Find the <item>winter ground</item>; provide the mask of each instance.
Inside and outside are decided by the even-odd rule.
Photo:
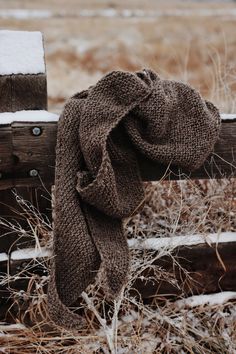
[[[116,69],[135,70],[145,67],[151,67],[159,72],[161,76],[186,81],[198,88],[204,96],[213,100],[223,112],[235,112],[236,72],[235,52],[236,48],[236,3],[231,1],[181,1],[101,0],[97,1],[69,0],[34,1],[30,0],[0,0],[0,27],[6,29],[41,30],[44,34],[48,82],[49,110],[59,112],[68,96],[95,83],[105,72]],[[235,292],[196,297],[178,298],[144,305],[141,300],[130,296],[130,288],[140,272],[150,261],[150,254],[142,260],[134,250],[130,279],[119,301],[107,310],[107,304],[96,287],[88,290],[83,299],[82,308],[88,325],[82,332],[72,333],[53,326],[47,316],[45,286],[49,278],[32,276],[28,288],[24,291],[11,290],[15,310],[18,314],[14,319],[15,324],[0,323],[0,352],[10,354],[54,353],[85,354],[99,353],[138,354],[168,353],[225,354],[236,354],[236,313]],[[146,185],[147,199],[143,211],[125,222],[127,238],[152,242],[154,237],[180,237],[186,235],[230,234],[236,231],[236,212],[235,179],[234,180],[208,181],[159,182]],[[31,209],[24,214],[31,215],[28,230],[18,230],[19,236],[27,234],[43,247],[51,243],[51,227]],[[158,269],[158,276],[174,282],[174,275]],[[28,269],[20,272],[14,277],[29,277]],[[7,283],[10,279],[6,277],[0,280]]]
[[[127,1],[109,0],[94,1],[70,0],[46,1],[14,0],[8,1],[0,0],[0,27],[8,29],[41,30],[44,34],[48,81],[49,108],[59,112],[66,98],[77,91],[85,88],[94,83],[105,73],[113,69],[135,70],[145,67],[151,67],[159,72],[162,77],[178,79],[188,82],[200,90],[203,95],[213,99],[225,113],[235,111],[235,97],[236,86],[235,49],[236,3],[229,1],[145,1],[137,0]]]
[[[79,331],[66,331],[52,324],[47,314],[45,286],[48,281],[48,276],[31,275],[31,267],[37,264],[46,270],[52,237],[52,225],[29,204],[16,197],[22,209],[21,217],[27,215],[29,227],[23,229],[13,221],[0,219],[0,223],[4,224],[9,232],[14,229],[18,231],[19,237],[23,236],[35,241],[35,249],[28,250],[27,254],[18,250],[12,252],[11,258],[15,260],[39,257],[35,262],[31,261],[26,267],[13,276],[1,276],[0,280],[3,285],[8,284],[13,304],[8,315],[8,323],[0,323],[0,352],[10,354],[31,354],[35,353],[60,354],[173,354],[187,354],[191,353],[202,354],[236,354],[236,292],[229,291],[205,295],[185,296],[184,284],[179,284],[180,295],[175,297],[156,296],[151,301],[144,303],[140,297],[131,292],[136,279],[141,279],[144,270],[151,266],[153,259],[153,252],[144,252],[141,258],[139,248],[130,248],[132,261],[130,275],[124,290],[116,302],[108,301],[99,287],[99,283],[89,287],[78,305],[71,309],[82,311],[87,325]],[[130,245],[146,243],[146,248],[157,248],[156,260],[171,254],[174,247],[183,241],[183,235],[196,235],[187,237],[185,243],[190,244],[204,242],[205,236],[207,242],[220,238],[230,240],[235,239],[236,221],[236,179],[217,181],[201,181],[195,183],[191,181],[171,182],[165,181],[145,184],[146,202],[143,210],[135,216],[124,220],[125,231]],[[173,258],[173,271],[167,271],[157,266],[155,272],[155,279],[164,279],[172,284],[176,284],[175,271],[180,266]],[[11,280],[20,280],[29,278],[29,286],[25,289],[15,289],[9,285]],[[191,274],[185,270],[188,282],[191,282]],[[13,318],[9,313],[15,313]]]

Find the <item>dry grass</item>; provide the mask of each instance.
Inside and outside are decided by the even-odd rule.
[[[44,33],[48,79],[49,109],[59,112],[68,96],[95,83],[105,72],[116,69],[135,70],[150,66],[164,77],[185,81],[195,86],[204,96],[213,100],[223,112],[235,112],[236,71],[235,60],[235,18],[224,16],[206,18],[193,15],[188,17],[132,18],[86,18],[76,17],[76,11],[87,8],[138,8],[147,10],[191,8],[197,10],[203,6],[200,2],[150,0],[149,2],[117,0],[108,1],[58,0],[47,1],[15,0],[8,2],[0,0],[0,8],[21,8],[63,10],[65,14],[61,17],[22,21],[18,19],[1,19],[1,27],[11,29],[40,30]],[[214,306],[180,307],[176,301],[156,301],[152,304],[144,304],[140,296],[131,295],[132,285],[142,272],[154,260],[149,252],[142,259],[137,251],[132,250],[132,266],[129,280],[119,299],[113,303],[105,299],[98,283],[87,289],[77,309],[84,314],[87,324],[83,331],[74,333],[55,327],[48,317],[46,303],[46,288],[48,277],[33,274],[34,261],[13,275],[1,275],[0,284],[7,286],[13,303],[6,319],[11,325],[0,323],[0,352],[12,354],[54,353],[59,354],[116,353],[120,354],[183,353],[206,354],[210,353],[231,354],[236,353],[236,301]],[[236,180],[226,180],[167,182],[147,183],[146,188],[146,203],[143,211],[125,221],[125,230],[127,237],[155,237],[236,230]],[[32,205],[17,197],[22,209],[21,217],[26,218],[28,227],[23,228],[12,220],[1,220],[10,233],[14,228],[20,238],[27,237],[38,248],[51,245],[52,226]],[[204,8],[235,8],[233,3],[205,2]],[[175,276],[157,268],[157,278],[165,278],[174,283]],[[29,280],[27,289],[17,288],[10,282],[23,279]],[[42,274],[47,272],[47,259],[39,259],[35,262],[40,265]],[[156,256],[161,257],[172,250],[164,250]],[[69,16],[72,10],[74,17]]]
[[[236,227],[236,181],[234,177],[230,179],[214,180],[202,180],[164,181],[160,183],[155,182],[146,184],[146,203],[141,213],[138,214],[127,221],[127,237],[133,236],[146,238],[156,236],[161,237],[177,235],[207,234],[228,231],[235,231]]]
[[[180,309],[173,303],[166,302],[166,306],[153,309],[137,300],[128,298],[124,292],[118,314],[116,303],[108,315],[101,310],[104,301],[93,296],[88,299],[90,306],[87,306],[86,315],[88,326],[83,332],[73,333],[55,328],[44,318],[33,326],[22,326],[18,329],[0,325],[0,332],[8,334],[0,337],[2,353],[30,354],[35,353],[67,353],[74,354],[81,353],[85,354],[100,353],[188,353],[199,353],[203,354],[218,353],[233,354],[235,350],[235,328],[236,304],[232,302],[216,306],[200,306],[192,309],[185,307]],[[38,303],[33,307],[39,307]]]
[[[186,305],[180,306],[176,300],[155,301],[145,305],[138,293],[131,291],[135,280],[140,277],[144,269],[148,268],[153,263],[153,253],[145,253],[143,259],[137,250],[131,249],[132,263],[129,279],[119,298],[115,303],[106,299],[98,282],[87,289],[77,307],[72,309],[84,314],[87,324],[83,330],[76,332],[67,331],[57,327],[48,319],[46,303],[46,285],[49,277],[31,274],[34,262],[18,272],[12,278],[8,275],[2,278],[2,284],[8,284],[13,303],[8,315],[8,321],[20,324],[19,328],[0,324],[0,347],[3,353],[17,354],[38,353],[89,353],[179,353],[233,353],[236,349],[236,305],[234,301],[219,305],[205,305],[192,308]],[[146,193],[146,203],[142,212],[125,221],[125,229],[128,237],[170,236],[179,234],[204,233],[227,230],[235,230],[236,212],[235,180],[193,182],[189,181],[147,183],[145,187]],[[18,229],[19,237],[28,235],[29,239],[35,241],[35,247],[46,246],[51,247],[51,225],[33,206],[16,195],[22,208],[22,214],[27,217],[29,226],[26,230],[8,220],[8,229]],[[11,287],[9,280],[28,278],[28,287],[24,290]],[[156,268],[158,278],[164,278],[175,283],[175,275]],[[47,269],[47,259],[38,259],[36,263],[41,265],[41,272]],[[171,253],[171,249],[163,250],[154,256],[159,258]],[[6,219],[0,222],[6,223]],[[15,315],[11,318],[10,313]]]
[[[49,108],[59,112],[66,98],[78,91],[85,88],[94,83],[106,72],[117,69],[128,70],[135,70],[145,67],[151,67],[163,77],[186,81],[199,89],[203,96],[211,99],[219,106],[221,111],[228,112],[235,111],[236,74],[235,57],[235,16],[226,15],[205,17],[197,15],[194,11],[204,8],[209,10],[220,9],[229,9],[235,10],[235,4],[222,2],[207,2],[202,3],[187,1],[158,1],[150,0],[147,4],[140,0],[136,0],[131,2],[115,0],[111,1],[86,1],[64,0],[48,2],[44,1],[36,2],[25,0],[14,0],[8,3],[0,0],[0,8],[15,8],[48,9],[62,12],[62,16],[48,19],[29,19],[24,21],[16,19],[1,19],[1,27],[13,29],[40,30],[44,33],[48,80]],[[161,11],[170,10],[191,9],[193,13],[188,16],[173,16],[133,18],[124,18],[80,17],[78,12],[84,9],[97,9],[95,8],[132,9],[140,9],[144,11]]]

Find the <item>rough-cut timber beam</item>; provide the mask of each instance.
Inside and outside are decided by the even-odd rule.
[[[206,242],[204,242],[203,237],[199,235],[187,236],[177,236],[170,238],[159,238],[147,239],[139,245],[137,240],[130,241],[131,246],[154,252],[151,258],[155,259],[155,257],[162,249],[167,247],[174,248],[170,256],[159,257],[153,262],[154,268],[147,269],[143,274],[145,278],[140,277],[134,284],[134,289],[138,290],[143,298],[151,298],[155,296],[162,296],[169,297],[179,295],[189,296],[192,294],[201,294],[212,293],[220,291],[236,291],[236,266],[235,262],[236,246],[236,232],[218,234],[211,234],[206,237]],[[169,278],[159,280],[155,273],[155,266],[163,269],[172,274],[174,269],[175,279],[175,284],[171,283]],[[149,281],[144,279],[150,277]],[[172,256],[175,260],[174,264]]]
[[[213,293],[219,291],[236,291],[236,265],[235,261],[236,247],[236,233],[233,232],[219,234],[211,234],[207,236],[205,241],[203,236],[198,235],[186,236],[181,236],[147,239],[141,242],[136,239],[129,239],[129,247],[132,249],[137,249],[141,252],[150,252],[154,261],[151,267],[146,269],[134,283],[132,292],[136,295],[138,291],[144,299],[149,299],[155,296],[162,297],[171,297],[180,295],[187,296],[194,294]],[[51,255],[50,249],[42,248],[41,250],[29,249],[15,250],[9,255],[0,252],[0,271],[2,274],[7,272],[7,263],[10,276],[17,276],[18,280],[11,283],[6,282],[0,289],[0,293],[6,296],[10,295],[6,288],[10,287],[17,290],[26,289],[31,274],[47,275],[47,268],[45,262]],[[175,284],[171,282],[168,276],[158,279],[158,270],[160,267],[165,271],[175,275]],[[175,264],[171,256],[155,257],[163,249],[172,249],[171,253],[175,258]],[[182,268],[188,271],[187,277]]]
[[[55,154],[55,149],[58,117],[45,111],[27,111],[11,114],[0,113],[0,189],[4,189],[19,186],[38,186],[44,183],[49,185],[53,184],[54,178]],[[181,170],[171,165],[167,173],[167,167],[153,162],[139,155],[139,159],[140,167],[143,180],[158,180],[162,178],[178,179],[182,179],[188,176],[191,178],[219,178],[232,176],[236,176],[236,115],[223,115],[221,132],[219,140],[215,146],[214,152],[209,157],[201,168],[191,174],[186,171]]]

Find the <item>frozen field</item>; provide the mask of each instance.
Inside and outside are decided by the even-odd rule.
[[[9,323],[0,322],[0,353],[15,354],[54,353],[87,354],[192,354],[236,354],[236,292],[228,291],[213,294],[193,295],[190,290],[187,298],[182,297],[194,281],[191,272],[182,268],[177,259],[173,258],[173,268],[167,271],[161,266],[155,267],[154,277],[158,281],[165,281],[178,288],[180,296],[170,297],[160,295],[145,304],[139,296],[132,296],[133,285],[136,280],[151,280],[152,276],[143,276],[143,272],[152,264],[154,255],[151,250],[156,250],[155,260],[172,256],[173,249],[184,244],[190,247],[205,242],[217,242],[217,255],[220,268],[225,266],[218,250],[218,242],[235,241],[236,219],[236,178],[218,180],[161,181],[145,184],[146,202],[143,211],[123,221],[130,249],[132,262],[129,280],[118,301],[108,305],[96,283],[88,289],[79,305],[87,324],[83,330],[75,333],[55,327],[48,317],[45,287],[48,281],[48,275],[39,276],[31,273],[35,263],[28,263],[33,257],[42,270],[42,274],[47,274],[48,259],[51,255],[52,227],[39,212],[19,196],[15,195],[20,207],[20,217],[25,217],[27,227],[23,228],[14,220],[0,219],[1,225],[5,227],[8,233],[17,232],[20,238],[27,236],[30,241],[35,240],[35,248],[14,251],[9,255],[0,251],[0,262],[24,261],[24,266],[13,275],[2,275],[1,283],[9,288],[15,317],[9,318]],[[188,82],[200,90],[203,96],[212,99],[224,113],[236,113],[236,56],[236,2],[231,1],[117,0],[0,0],[0,28],[43,32],[47,66],[49,110],[54,113],[60,112],[66,99],[71,95],[93,84],[108,71],[120,69],[133,71],[150,66],[163,77]],[[0,123],[26,120],[25,112],[1,113]],[[9,286],[9,282],[29,279],[28,289],[14,289]],[[57,115],[43,112],[44,120],[53,121],[58,119]],[[175,273],[182,270],[185,281],[178,285]],[[144,246],[148,250],[140,255],[140,251]],[[42,111],[33,120],[41,119]],[[46,192],[46,198],[51,198],[50,192]],[[228,119],[235,117],[222,115]]]
[[[68,96],[94,83],[106,72],[117,69],[130,70],[136,70],[145,67],[151,67],[159,72],[162,77],[172,78],[187,81],[199,89],[203,95],[211,98],[227,113],[235,110],[233,95],[236,89],[236,72],[235,55],[236,41],[235,37],[236,15],[236,3],[229,1],[147,1],[77,1],[73,0],[67,1],[62,0],[54,1],[23,1],[16,0],[8,1],[0,0],[0,27],[8,29],[41,30],[44,34],[48,80],[49,108],[58,112]]]

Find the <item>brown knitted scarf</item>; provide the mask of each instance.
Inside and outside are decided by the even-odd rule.
[[[122,219],[134,212],[143,200],[144,193],[136,156],[141,153],[150,159],[166,164],[170,163],[192,170],[200,166],[209,154],[218,137],[220,128],[220,117],[217,108],[211,103],[202,99],[199,93],[188,85],[183,83],[161,79],[152,69],[133,73],[114,71],[106,75],[93,86],[75,95],[68,100],[59,119],[56,152],[54,229],[53,250],[54,257],[51,262],[51,271],[48,289],[48,307],[51,318],[58,324],[67,328],[80,328],[81,318],[67,308],[76,301],[89,284],[93,282],[98,271],[105,284],[107,293],[114,296],[118,294],[126,280],[129,268],[129,252],[126,239],[122,229]]]

